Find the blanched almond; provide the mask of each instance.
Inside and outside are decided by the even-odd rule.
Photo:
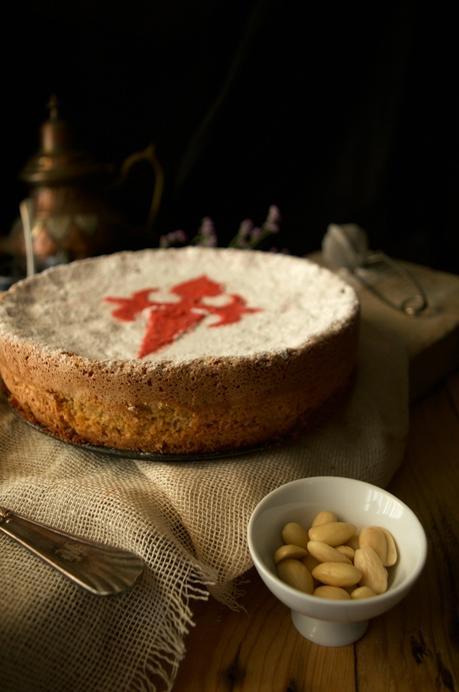
[[[380,527],[369,526],[371,527],[366,527],[361,530],[359,540],[359,547],[361,548],[366,546],[372,548],[378,554],[384,566],[386,562],[387,556],[387,540],[385,534]]]
[[[372,589],[367,586],[360,586],[353,590],[350,595],[352,599],[358,600],[373,597],[377,595]]]
[[[316,514],[308,531],[300,522],[291,521],[282,528],[282,539],[284,544],[276,550],[274,557],[279,577],[289,585],[303,592],[325,598],[347,600],[351,598],[355,600],[374,597],[387,591],[389,577],[387,568],[393,566],[398,561],[398,548],[394,538],[388,529],[378,526],[363,527],[359,533],[354,525],[345,521],[338,521],[336,513],[326,510]]]
[[[352,564],[348,557],[326,543],[318,541],[308,541],[307,548],[308,552],[319,562],[344,562],[350,564]]]
[[[351,546],[347,545],[336,546],[336,550],[345,556],[352,562],[354,558],[354,555],[355,551]]]
[[[362,572],[357,568],[352,565],[341,562],[326,562],[320,564],[313,570],[312,575],[313,577],[324,584],[343,587],[352,586],[358,583],[362,577]]]
[[[289,544],[280,546],[276,551],[274,556],[274,560],[276,564],[280,562],[285,559],[301,559],[307,556],[307,550],[299,546]]]
[[[313,570],[319,563],[319,561],[311,555],[309,553],[302,561],[308,569],[311,574]]]
[[[361,569],[362,577],[359,583],[363,586],[368,586],[377,594],[384,593],[387,589],[388,574],[378,554],[371,547],[365,546],[355,551],[354,564],[360,571]]]
[[[332,546],[336,546],[346,543],[356,531],[356,527],[352,524],[345,522],[331,522],[318,526],[309,528],[309,539],[315,541],[320,541]]]
[[[322,598],[327,598],[335,600],[350,600],[350,596],[348,592],[341,588],[336,586],[323,585],[318,587],[314,590],[313,595],[318,596]]]
[[[359,549],[359,534],[355,533],[346,543],[347,545],[351,547],[355,551],[358,547]]]
[[[289,522],[283,527],[282,532],[282,539],[285,544],[291,544],[306,548],[307,543],[308,539],[307,531],[299,523],[295,522]]]
[[[337,522],[337,516],[334,512],[326,511],[320,511],[314,518],[311,525],[313,527],[321,525],[332,522]]]
[[[397,549],[394,537],[393,536],[390,531],[382,527],[378,527],[385,533],[387,544],[387,553],[386,560],[384,563],[385,566],[392,566],[396,564],[398,557]]]
[[[294,588],[305,593],[312,594],[314,586],[312,576],[302,561],[291,559],[286,559],[277,564],[277,571],[280,579]]]

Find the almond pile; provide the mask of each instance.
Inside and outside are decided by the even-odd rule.
[[[372,526],[364,528],[358,534],[356,527],[351,523],[339,521],[335,513],[328,511],[322,511],[315,517],[308,531],[297,522],[289,522],[282,529],[283,544],[275,552],[274,559],[280,579],[295,588],[305,593],[328,599],[344,600],[368,598],[386,592],[388,585],[388,567],[395,565],[398,556],[395,541],[391,533],[383,527]]]

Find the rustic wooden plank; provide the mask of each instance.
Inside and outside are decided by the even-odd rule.
[[[254,570],[250,570],[245,595],[241,602],[247,612],[234,612],[214,601],[201,606],[197,619],[197,625],[187,640],[187,655],[180,668],[173,692],[226,692],[230,690],[240,692],[299,692],[303,690],[326,692],[336,689],[336,675],[339,670],[339,692],[354,692],[355,687],[353,646],[331,649],[315,646],[300,636],[292,625],[289,610],[273,597],[260,580]]]
[[[416,512],[426,531],[429,543],[429,555],[424,573],[410,595],[389,613],[373,622],[369,634],[356,645],[358,692],[385,692],[389,690],[456,690],[459,680],[459,588],[458,584],[459,532],[458,492],[459,488],[459,418],[453,407],[447,388],[443,387],[414,408],[406,461],[392,482],[390,489]],[[455,377],[456,387],[459,382]]]

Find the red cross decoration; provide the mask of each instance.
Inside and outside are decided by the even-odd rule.
[[[203,275],[194,279],[173,286],[170,292],[180,298],[175,302],[158,302],[150,299],[150,295],[159,289],[149,288],[134,292],[129,298],[108,296],[104,300],[118,306],[112,313],[113,317],[122,321],[134,321],[139,314],[148,309],[147,326],[137,356],[142,358],[165,347],[194,328],[207,316],[212,314],[218,316],[218,321],[208,326],[212,329],[239,322],[243,315],[258,312],[262,309],[248,307],[244,298],[237,294],[228,294],[229,302],[220,306],[209,305],[203,302],[205,298],[225,295],[223,286]]]

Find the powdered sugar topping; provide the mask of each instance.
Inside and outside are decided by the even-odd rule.
[[[152,307],[141,309],[130,322],[112,316],[116,306],[105,299],[109,296],[130,298],[134,293],[154,288],[148,300],[172,305],[181,299],[173,290],[174,286],[204,276],[223,288],[218,294],[202,297],[202,303],[191,306],[190,311],[201,316],[194,326],[141,359],[148,361],[186,361],[201,357],[251,356],[264,352],[269,353],[298,348],[327,332],[337,330],[353,316],[358,308],[354,290],[331,273],[306,260],[277,254],[249,251],[189,247],[180,249],[151,250],[100,257],[54,268],[15,285],[0,304],[0,335],[39,343],[42,348],[68,352],[98,360],[123,360],[136,358],[145,335]],[[236,294],[251,311],[235,321],[211,329],[219,321],[218,309],[227,305]],[[204,306],[215,306],[214,312]]]

